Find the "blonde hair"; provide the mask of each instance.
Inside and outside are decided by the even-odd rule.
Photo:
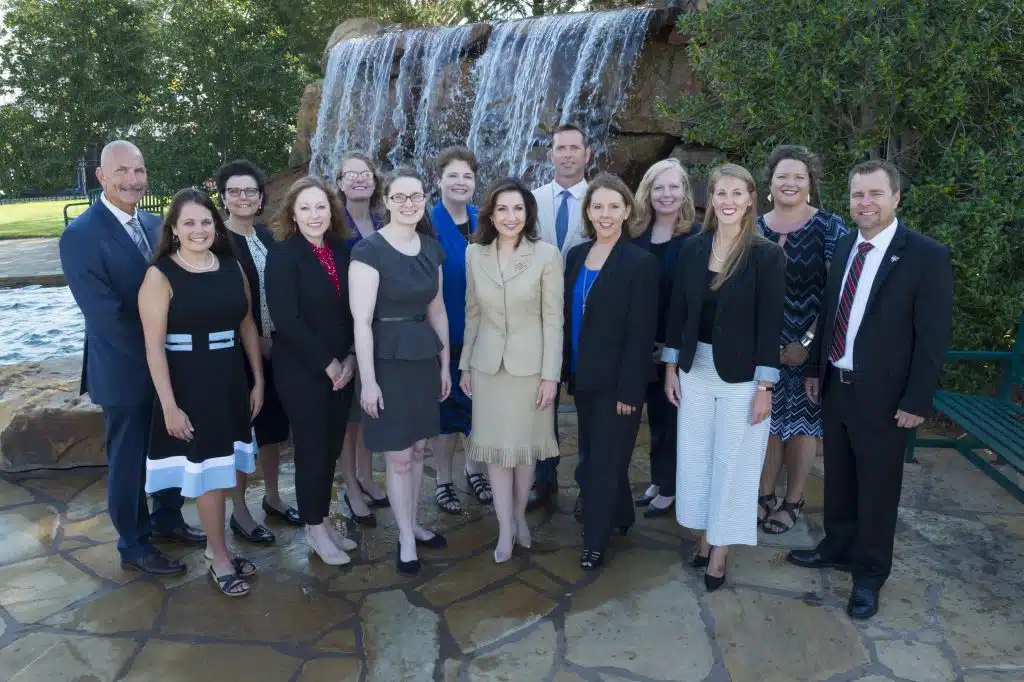
[[[696,214],[691,181],[685,169],[677,159],[669,158],[656,163],[647,170],[639,184],[635,197],[636,207],[636,212],[630,226],[630,236],[634,238],[641,236],[650,226],[653,218],[653,214],[650,197],[652,187],[657,177],[662,173],[668,170],[674,170],[679,174],[683,187],[682,205],[678,213],[676,224],[673,230],[673,236],[689,233],[692,229]]]
[[[756,241],[763,239],[756,230],[757,192],[753,176],[744,168],[738,165],[729,163],[718,166],[712,172],[708,185],[707,205],[709,209],[704,222],[704,231],[711,235],[712,241],[719,227],[713,201],[716,185],[722,178],[729,177],[742,180],[751,196],[751,202],[741,219],[740,233],[721,269],[715,276],[710,287],[714,290],[719,290],[728,279],[733,275],[744,260]]]

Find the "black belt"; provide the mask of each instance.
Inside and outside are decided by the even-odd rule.
[[[378,317],[374,319],[374,321],[381,322],[421,322],[426,320],[426,314],[421,314],[419,315],[395,317]]]
[[[841,384],[853,384],[855,381],[855,371],[843,369],[832,365],[831,369],[836,373],[836,377]]]

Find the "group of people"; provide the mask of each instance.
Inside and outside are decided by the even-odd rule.
[[[105,147],[97,174],[104,194],[62,234],[60,250],[67,281],[87,320],[83,389],[103,408],[110,473],[110,510],[124,567],[158,575],[181,572],[186,566],[152,546],[153,537],[206,547],[210,576],[225,596],[247,595],[256,564],[230,552],[225,542],[226,496],[232,496],[231,531],[251,543],[273,543],[275,534],[246,507],[245,486],[258,456],[266,483],[265,518],[304,527],[309,549],[328,565],[347,564],[356,545],[329,521],[336,462],[341,459],[342,504],[357,525],[376,526],[375,508],[390,507],[399,529],[395,568],[408,575],[421,570],[417,547],[444,549],[446,538],[418,523],[425,454],[436,460],[435,504],[453,514],[463,509],[453,483],[452,462],[460,434],[465,437],[466,483],[479,503],[493,503],[499,530],[493,561],[500,563],[532,544],[526,511],[556,499],[559,455],[558,408],[562,387],[573,396],[580,430],[575,516],[583,524],[582,570],[603,566],[611,534],[629,532],[638,506],[702,533],[692,565],[703,570],[708,591],[724,584],[728,547],[792,529],[804,506],[803,487],[823,436],[826,476],[825,540],[816,548],[789,554],[799,566],[848,568],[855,579],[848,612],[870,618],[891,565],[905,433],[926,415],[951,332],[952,278],[948,250],[897,221],[900,186],[897,171],[883,162],[866,162],[850,173],[850,213],[860,230],[850,234],[841,218],[818,207],[819,160],[802,146],[780,146],[769,156],[764,175],[771,210],[760,216],[756,183],[749,171],[730,163],[710,174],[706,217],[698,224],[690,176],[674,158],[653,164],[634,193],[613,174],[584,179],[591,153],[583,129],[563,124],[552,135],[553,181],[532,191],[517,177],[496,181],[475,207],[477,160],[468,148],[446,148],[436,162],[440,200],[428,211],[429,183],[412,169],[399,168],[382,178],[370,157],[351,152],[341,159],[333,185],[309,176],[292,184],[269,226],[259,221],[267,197],[264,172],[245,160],[226,164],[216,176],[220,207],[198,189],[175,194],[163,221],[134,208],[147,189],[144,159],[135,145],[120,140]],[[651,484],[634,498],[627,473],[646,404],[650,432]],[[293,442],[297,509],[282,501],[278,485],[279,445]],[[203,530],[186,525],[180,513],[183,497],[196,498]],[[373,482],[372,452],[384,455],[386,490]],[[784,463],[787,492],[780,501],[774,492]]]

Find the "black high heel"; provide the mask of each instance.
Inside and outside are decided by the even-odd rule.
[[[445,537],[439,533],[434,532],[432,536],[426,540],[416,539],[416,544],[427,548],[437,550],[447,548],[447,541]]]
[[[390,501],[387,495],[382,498],[377,499],[372,497],[371,495],[357,478],[357,485],[363,493],[370,499],[369,506],[372,508],[390,508]]]
[[[371,527],[377,527],[378,523],[374,514],[370,513],[370,514],[361,516],[355,513],[346,491],[343,495],[343,500],[348,508],[350,516],[356,524]]]
[[[396,567],[399,573],[406,575],[417,575],[421,569],[421,564],[419,559],[406,562],[401,559],[401,545],[399,541],[396,554]]]
[[[700,554],[698,549],[698,552],[691,558],[690,565],[695,568],[704,568],[708,566],[709,562],[709,556],[704,556]]]
[[[708,592],[712,592],[720,588],[726,582],[726,572],[724,569],[721,577],[710,575],[705,569],[704,578],[705,585]],[[707,560],[710,562],[710,555]]]

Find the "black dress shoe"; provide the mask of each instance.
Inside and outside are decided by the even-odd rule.
[[[399,542],[396,554],[396,568],[398,572],[407,575],[417,575],[421,569],[421,564],[419,559],[406,562],[401,560],[401,546]]]
[[[268,545],[274,543],[276,539],[274,535],[269,529],[262,525],[258,524],[253,528],[251,532],[246,532],[242,526],[238,523],[233,515],[229,518],[229,527],[235,535],[251,543]]]
[[[121,564],[122,569],[135,571],[152,576],[168,576],[181,574],[186,572],[186,564],[154,549],[139,558],[128,560],[122,559]]]
[[[635,506],[641,507],[645,507],[649,505],[658,495],[650,496],[646,492],[634,498],[634,502]]]
[[[343,500],[349,511],[350,517],[354,520],[356,524],[371,527],[377,527],[378,523],[376,517],[372,512],[366,515],[358,515],[354,510],[346,491],[343,495]]]
[[[719,577],[713,576],[706,572],[704,574],[704,580],[707,592],[712,592],[720,588],[726,582],[726,573]]]
[[[550,505],[554,500],[557,490],[557,485],[547,485],[542,488],[536,485],[531,490],[528,496],[527,511],[532,511],[541,507]]]
[[[416,543],[417,545],[436,550],[447,548],[447,542],[445,537],[439,533],[435,532],[431,538],[424,540],[417,538]]]
[[[155,539],[162,540],[181,545],[193,547],[206,545],[207,536],[201,529],[190,526],[186,523],[181,526],[170,530],[154,530],[151,536]]]
[[[387,495],[382,498],[373,498],[357,478],[357,484],[361,491],[370,499],[369,506],[372,508],[387,508],[391,506],[390,501]]]
[[[651,505],[648,505],[643,515],[646,518],[656,518],[668,515],[673,511],[674,507],[674,501],[665,507],[659,507]]]
[[[294,526],[301,526],[306,525],[302,522],[298,510],[293,507],[289,506],[283,511],[275,508],[268,504],[265,497],[262,502],[262,508],[265,514],[266,519],[277,519]]]
[[[877,613],[879,608],[879,590],[868,587],[857,587],[855,586],[851,594],[847,607],[847,613],[852,618],[860,620],[864,620],[869,619]]]
[[[839,561],[825,557],[816,548],[811,550],[791,550],[787,556],[787,561],[795,565],[806,568],[829,568],[841,571],[852,572],[852,564],[843,561]]]

